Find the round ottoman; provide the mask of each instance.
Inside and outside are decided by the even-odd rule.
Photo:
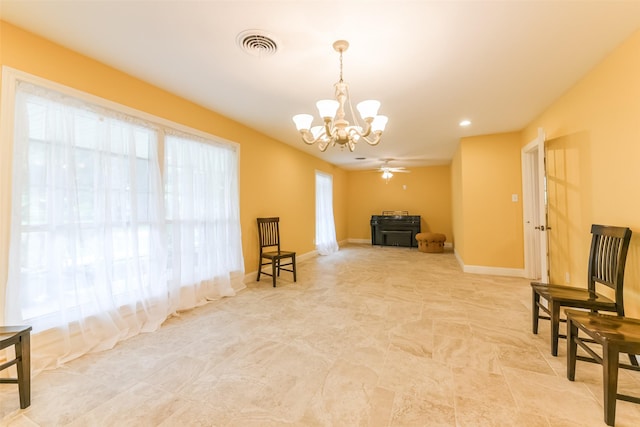
[[[418,233],[415,237],[418,243],[418,250],[423,252],[430,253],[439,253],[443,252],[444,244],[446,237],[444,234],[436,233]]]

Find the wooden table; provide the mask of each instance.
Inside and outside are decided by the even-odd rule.
[[[635,403],[640,403],[640,398],[617,393],[618,373],[619,367],[638,371],[637,361],[634,355],[640,353],[640,320],[623,317],[572,310],[566,310],[567,324],[567,378],[572,381],[575,379],[576,360],[581,360],[600,363],[603,367],[604,419],[607,425],[613,426],[615,422],[616,399],[624,400]],[[619,353],[629,353],[632,365],[619,364]],[[602,346],[602,357],[595,353],[585,342],[597,343]],[[577,348],[578,344],[592,357],[577,356]],[[579,337],[579,330],[585,333],[589,338]]]

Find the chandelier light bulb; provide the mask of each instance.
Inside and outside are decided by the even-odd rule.
[[[338,101],[334,100],[321,100],[316,103],[316,105],[321,118],[325,119],[327,118],[332,119],[334,118],[338,109],[340,105]]]
[[[357,103],[357,108],[361,116],[365,120],[369,118],[375,118],[380,107],[380,102],[376,100],[368,100],[360,102],[358,105]]]
[[[302,131],[304,130],[308,131],[310,129],[312,121],[313,121],[313,116],[309,114],[298,114],[292,117],[298,131]]]
[[[379,115],[374,118],[374,119],[371,125],[371,131],[374,132],[383,132],[385,129],[386,125],[388,121],[388,117],[383,115]]]

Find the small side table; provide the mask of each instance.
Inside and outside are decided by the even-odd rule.
[[[15,346],[15,358],[0,365],[0,371],[1,371],[15,364],[17,368],[17,378],[0,378],[0,383],[9,383],[18,384],[19,397],[20,401],[20,408],[24,409],[30,406],[31,386],[30,351],[30,338],[31,326],[0,326],[0,350],[4,349],[11,346]]]
[[[640,354],[640,320],[617,316],[572,310],[566,310],[567,324],[567,378],[573,382],[575,378],[576,359],[602,364],[603,371],[604,420],[607,425],[613,426],[615,422],[616,398],[634,403],[640,403],[640,398],[617,393],[618,375],[618,367],[640,371],[634,355]],[[628,353],[633,365],[619,364],[619,353]],[[585,342],[593,342],[602,346],[602,357],[595,353]],[[577,356],[577,348],[579,344],[592,358]],[[578,337],[579,331],[584,332],[589,338]]]

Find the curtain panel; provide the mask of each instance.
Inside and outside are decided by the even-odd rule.
[[[34,372],[59,365],[88,352],[111,348],[120,340],[157,329],[168,316],[219,297],[234,295],[232,280],[243,276],[238,198],[238,155],[234,146],[168,135],[170,131],[152,123],[51,90],[19,81],[15,96],[14,150],[9,268],[5,299],[5,324],[28,324],[33,326],[32,363]],[[159,163],[160,147],[164,147],[165,171]]]
[[[333,205],[332,176],[320,172],[316,172],[316,246],[317,250],[320,255],[328,255],[339,250],[336,237],[335,226],[333,211]]]

